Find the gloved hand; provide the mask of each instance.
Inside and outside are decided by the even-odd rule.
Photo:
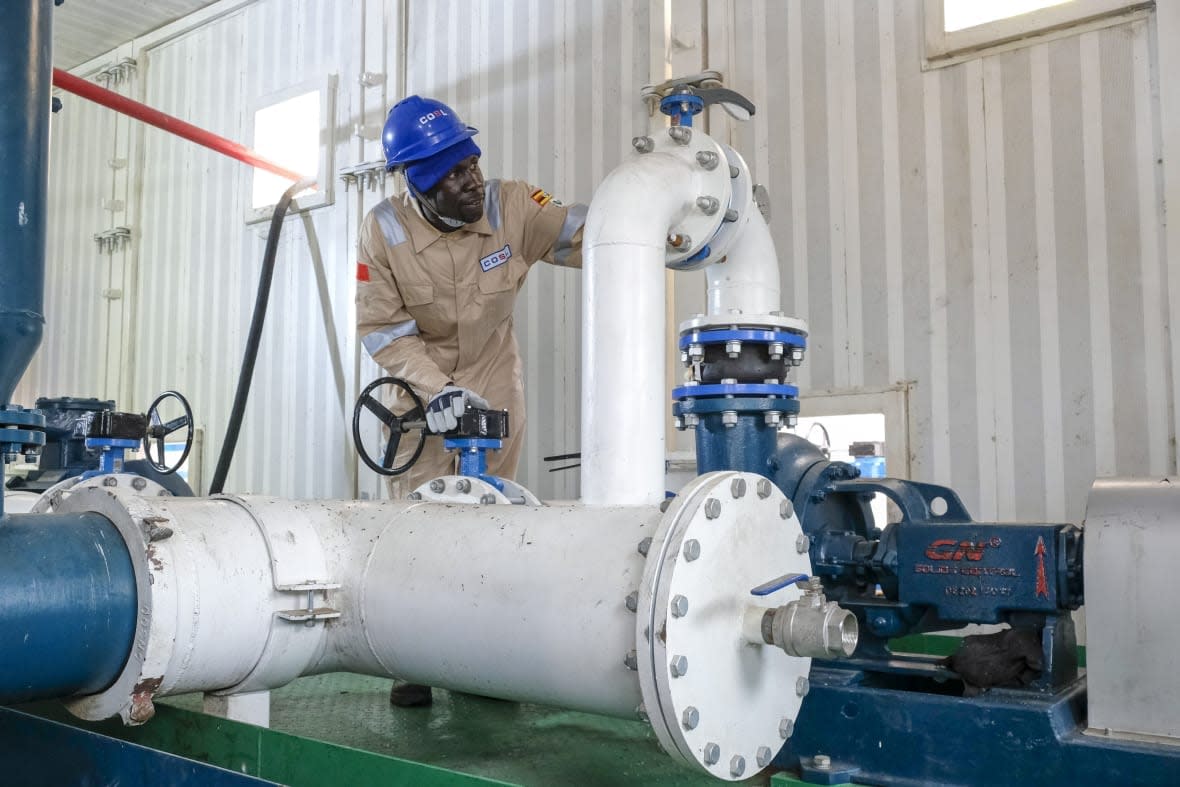
[[[489,403],[482,397],[470,390],[450,384],[443,388],[440,392],[430,399],[426,409],[426,419],[430,431],[437,434],[453,430],[457,427],[459,418],[465,411],[468,405],[479,408],[489,409]]]

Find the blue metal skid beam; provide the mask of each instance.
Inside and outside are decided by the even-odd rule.
[[[108,687],[119,676],[130,650],[136,626],[137,596],[132,563],[124,542],[114,526],[98,513],[9,515],[0,524],[0,703],[95,693]]]

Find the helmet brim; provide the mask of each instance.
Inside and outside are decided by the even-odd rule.
[[[387,169],[398,167],[431,157],[457,144],[478,134],[478,129],[465,125],[463,130],[450,134],[444,137],[425,140],[399,151],[397,155],[387,160]]]

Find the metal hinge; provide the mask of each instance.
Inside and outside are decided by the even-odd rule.
[[[310,626],[318,622],[341,617],[341,613],[337,610],[327,606],[327,591],[337,589],[342,586],[338,583],[320,583],[313,582],[296,585],[284,585],[276,587],[279,591],[292,593],[305,594],[306,606],[302,608],[275,612],[278,618],[294,623],[303,623]],[[325,606],[317,606],[315,597],[316,593],[322,593]]]
[[[95,234],[93,238],[102,253],[111,253],[115,251],[121,251],[125,246],[129,244],[131,239],[131,232],[130,228],[124,226],[120,226]]]
[[[96,81],[104,83],[108,88],[129,80],[137,71],[137,61],[131,57],[126,57],[99,70],[94,77]]]
[[[379,184],[383,184],[387,176],[386,163],[382,160],[363,162],[354,166],[340,169],[337,175],[342,179],[346,193],[352,185],[356,185],[359,190],[367,189],[374,192]]]

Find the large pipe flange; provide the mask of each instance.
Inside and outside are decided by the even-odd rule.
[[[86,486],[58,496],[55,506],[57,512],[94,512],[102,515],[116,527],[131,556],[138,599],[136,625],[131,650],[122,671],[113,684],[100,693],[84,696],[67,702],[67,707],[75,715],[86,720],[101,720],[117,715],[128,725],[143,724],[154,715],[153,697],[160,685],[175,642],[175,629],[165,623],[175,620],[178,600],[175,583],[167,581],[161,560],[156,554],[155,542],[170,537],[172,532],[149,505],[147,498],[119,491],[119,486]]]
[[[41,493],[29,513],[52,513],[57,510],[64,496],[82,489],[103,487],[146,497],[172,497],[172,492],[153,480],[137,474],[127,473],[116,473],[93,476],[88,478],[79,475],[65,479],[53,485]]]
[[[523,486],[507,479],[498,479],[503,485],[503,489],[498,488],[488,481],[477,477],[452,475],[439,477],[421,485],[410,494],[410,500],[452,504],[515,504],[537,506],[544,505],[532,492]]]
[[[790,656],[779,649],[748,638],[744,621],[761,613],[751,590],[769,578],[787,572],[810,573],[809,557],[795,548],[802,531],[789,500],[769,480],[750,473],[718,472],[698,477],[673,501],[655,533],[640,590],[636,639],[640,647],[639,674],[644,706],[661,745],[670,755],[726,781],[746,778],[768,765],[789,735],[806,690],[810,659]],[[775,593],[776,603],[785,603],[799,596],[798,587],[788,586]]]

